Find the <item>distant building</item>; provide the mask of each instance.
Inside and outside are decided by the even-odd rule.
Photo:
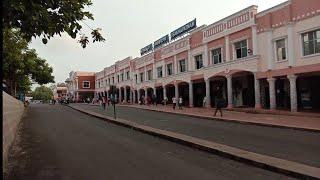
[[[58,100],[63,99],[67,97],[67,87],[63,87],[55,86],[53,90],[53,95],[55,100]]]
[[[310,109],[316,111],[320,111],[320,59],[320,0],[290,0],[258,13],[258,6],[251,6],[244,9],[209,25],[202,25],[191,30],[183,36],[176,38],[176,34],[192,26],[185,26],[171,33],[171,41],[166,41],[158,47],[160,41],[156,41],[156,47],[152,48],[152,43],[141,50],[141,57],[128,57],[115,63],[111,66],[105,68],[95,74],[95,97],[115,95],[122,102],[131,102],[136,103],[143,97],[147,99],[154,94],[159,102],[167,98],[170,104],[172,98],[181,96],[184,100],[184,105],[191,107],[203,107],[203,100],[206,96],[206,106],[215,107],[219,98],[224,98],[227,108],[242,107],[289,110],[293,111]]]
[[[88,98],[92,99],[94,97],[95,87],[95,74],[96,73],[92,72],[73,71],[69,73],[69,77],[65,80],[67,87],[66,86],[67,91],[67,95],[69,99],[75,102],[84,102],[82,101]]]

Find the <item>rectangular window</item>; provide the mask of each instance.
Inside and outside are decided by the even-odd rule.
[[[110,78],[108,78],[108,84],[110,84]]]
[[[186,60],[184,59],[182,60],[180,60],[179,63],[179,71],[181,72],[185,72],[186,70]]]
[[[135,82],[138,83],[138,76],[139,75],[135,74]]]
[[[152,80],[152,70],[148,70],[147,73],[148,80]]]
[[[117,82],[120,82],[120,77],[121,76],[117,75]]]
[[[83,81],[83,88],[90,88],[90,81]],[[100,83],[99,82],[99,84],[100,84]]]
[[[124,81],[124,74],[122,72],[121,77],[121,81]]]
[[[196,69],[199,69],[203,67],[203,61],[202,54],[195,56],[195,63],[196,67],[195,65]]]
[[[172,65],[172,63],[166,65],[167,67],[167,74],[168,76],[173,74]]]
[[[274,43],[276,43],[276,53],[277,61],[281,61],[286,60],[286,52],[285,39],[282,39],[278,40]]]
[[[320,29],[319,29],[305,33],[302,34],[303,52],[303,54],[304,56],[313,54],[320,53]]]
[[[157,77],[160,78],[162,77],[162,65],[161,67],[157,67]]]
[[[112,77],[112,84],[114,84],[114,77]]]
[[[131,79],[130,78],[130,72],[128,70],[126,73],[127,80]]]
[[[221,48],[216,48],[218,49],[215,49],[211,51],[212,59],[212,63],[215,64],[221,63],[222,61]]]
[[[244,40],[237,42],[234,44],[235,48],[236,57],[237,59],[247,57],[248,53],[247,55],[248,51],[247,46],[247,40]]]
[[[140,73],[140,82],[143,82],[144,80],[144,73]]]

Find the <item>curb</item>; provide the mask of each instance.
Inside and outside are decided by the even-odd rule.
[[[299,163],[294,162],[273,157],[255,153],[225,145],[212,142],[186,135],[168,131],[154,128],[147,126],[141,125],[137,123],[119,118],[117,119],[97,113],[74,107],[67,105],[69,107],[73,109],[91,116],[122,126],[165,139],[194,148],[208,152],[241,162],[259,167],[268,170],[288,175],[299,178],[308,179],[320,179],[320,168],[318,168]]]
[[[298,127],[289,126],[285,126],[273,124],[269,124],[263,123],[254,122],[242,121],[234,119],[226,119],[215,117],[204,116],[192,114],[187,114],[175,112],[168,111],[164,111],[153,109],[149,109],[141,107],[135,107],[128,105],[118,105],[120,106],[132,108],[147,110],[152,111],[164,113],[168,113],[178,115],[193,117],[205,119],[210,120],[222,121],[227,122],[234,123],[245,124],[261,126],[270,127],[274,127],[284,129],[290,129],[303,131],[320,133],[320,129],[314,129]]]

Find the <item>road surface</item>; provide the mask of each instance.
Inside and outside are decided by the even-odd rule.
[[[190,179],[262,179],[292,179],[291,177],[258,168],[235,161],[197,150],[123,127],[112,124],[84,114],[62,105],[36,105],[32,104],[29,107],[20,127],[18,136],[13,146],[9,159],[9,170],[4,179],[12,180],[17,179],[30,179],[34,180],[51,179],[61,179],[65,180],[74,179],[82,179],[86,180],[91,179],[99,180],[106,179],[110,180],[117,179],[135,179],[139,180],[164,179],[181,179],[185,180]]]
[[[117,117],[129,120],[145,125],[160,129],[176,132],[230,146],[261,154],[267,155],[283,159],[301,163],[316,167],[320,167],[320,133],[289,129],[253,125],[211,120],[166,113],[121,106],[117,106]],[[111,106],[105,110],[98,106],[87,105],[85,104],[70,104],[72,105],[92,111],[108,115],[113,117],[113,110]]]

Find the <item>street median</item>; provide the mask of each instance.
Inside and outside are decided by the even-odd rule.
[[[178,133],[159,129],[143,125],[128,120],[117,118],[116,120],[112,117],[104,115],[69,105],[67,105],[71,108],[91,116],[126,127],[148,134],[159,137],[182,144],[205,151],[236,160],[242,162],[263,168],[269,170],[276,172],[281,173],[300,178],[316,179],[320,178],[320,168],[314,167],[307,165],[295,162],[273,157],[252,152],[217,143]]]

